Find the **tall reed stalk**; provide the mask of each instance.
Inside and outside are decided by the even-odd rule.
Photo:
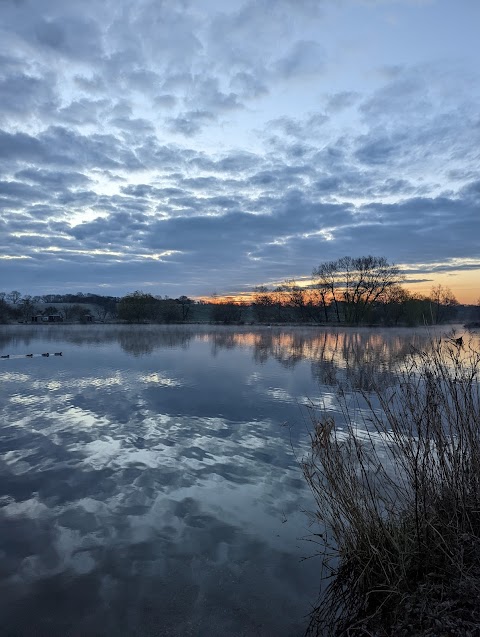
[[[308,634],[335,636],[371,635],[376,637],[428,635],[432,637],[480,635],[480,355],[471,340],[463,344],[451,340],[432,341],[423,351],[413,351],[390,387],[382,387],[373,382],[374,392],[362,393],[363,409],[356,415],[347,409],[344,414],[346,422],[338,423],[328,416],[315,419],[311,440],[311,451],[302,463],[304,474],[316,500],[316,517],[325,531],[320,538],[324,553],[324,565],[329,569],[326,589],[312,613]]]

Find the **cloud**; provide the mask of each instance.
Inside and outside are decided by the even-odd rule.
[[[50,109],[55,109],[57,101],[52,83],[53,77],[38,77],[21,73],[0,76],[0,100],[1,106],[0,117],[0,121],[9,121],[14,114],[16,118],[28,115],[33,110],[44,114]]]
[[[336,93],[327,96],[325,106],[326,111],[335,113],[341,111],[354,105],[358,100],[360,96],[358,92],[352,91],[344,91]]]
[[[284,79],[288,80],[294,78],[299,78],[312,75],[314,76],[323,72],[325,67],[325,55],[321,45],[316,42],[302,40],[295,43],[289,52],[283,57],[277,60],[274,65],[274,69],[277,74]]]
[[[328,117],[322,113],[314,113],[302,118],[281,117],[268,123],[273,130],[277,129],[281,131],[284,135],[302,140],[308,140],[313,136],[318,135],[320,130],[328,121]]]
[[[438,58],[441,46],[420,20],[416,25],[430,53],[415,40],[403,55],[397,43],[410,34],[408,17],[420,15],[414,3],[397,5],[402,15],[394,31],[380,37],[370,26],[385,16],[381,6],[304,0],[235,0],[231,3],[139,0],[73,3],[47,0],[43,2],[0,2],[0,255],[14,255],[15,260],[0,259],[0,275],[20,289],[41,286],[46,279],[64,289],[71,285],[138,287],[160,281],[174,293],[200,294],[308,274],[316,263],[345,254],[381,253],[391,259],[409,265],[472,260],[480,251],[478,164],[480,81],[468,46],[469,34],[458,40],[458,60]],[[356,39],[367,30],[372,37],[359,54]],[[431,22],[439,19],[431,7],[423,7]],[[86,264],[95,265],[86,276]]]
[[[208,122],[214,120],[215,118],[214,114],[208,111],[188,111],[181,114],[174,118],[167,118],[166,122],[170,131],[189,137],[193,136],[201,131],[203,126]]]
[[[47,19],[40,18],[33,26],[34,37],[41,46],[52,51],[56,55],[77,60],[92,60],[97,59],[103,54],[100,25],[92,19],[77,15],[73,17],[67,17]]]

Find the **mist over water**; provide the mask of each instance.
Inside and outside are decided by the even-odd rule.
[[[307,614],[319,591],[319,559],[301,560],[316,549],[307,539],[316,530],[305,513],[314,507],[298,462],[308,443],[308,402],[336,412],[335,387],[344,381],[366,390],[372,368],[388,377],[411,350],[429,339],[427,332],[408,330],[345,330],[140,326],[58,326],[8,326],[0,328],[0,353],[11,357],[0,360],[0,623],[4,635],[92,636],[171,635],[303,635]],[[62,356],[41,357],[43,352],[62,352]]]

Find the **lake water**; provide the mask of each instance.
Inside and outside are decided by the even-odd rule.
[[[387,374],[410,350],[411,344],[428,337],[409,330],[343,330],[140,326],[0,326],[0,353],[11,357],[0,361],[0,622],[2,635],[47,637],[196,636],[302,636],[309,609],[316,600],[320,583],[319,558],[302,559],[315,553],[312,535],[316,530],[306,512],[314,506],[298,463],[308,444],[309,401],[335,411],[334,383],[345,378],[362,388],[372,366]]]

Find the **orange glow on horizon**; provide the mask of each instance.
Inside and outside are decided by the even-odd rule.
[[[408,280],[401,284],[405,289],[412,293],[424,296],[429,296],[433,286],[441,285],[450,289],[460,304],[469,305],[476,305],[480,303],[480,269],[478,270],[441,272],[441,274],[431,273],[426,273],[424,277],[427,281],[417,282],[409,282]],[[249,304],[253,302],[253,298],[256,293],[252,291],[250,292],[240,292],[221,295],[197,297],[196,300],[214,304],[224,303]],[[301,287],[306,287],[311,284],[311,280],[304,279],[297,281],[297,285]],[[276,284],[267,286],[270,292],[278,285]]]

